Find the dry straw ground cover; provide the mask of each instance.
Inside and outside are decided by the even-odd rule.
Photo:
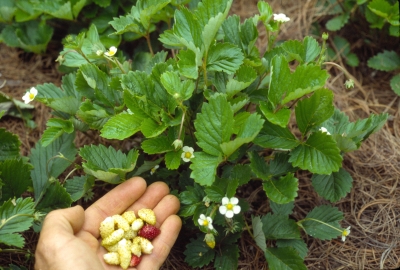
[[[349,90],[344,87],[345,77],[343,72],[333,67],[329,67],[331,75],[329,88],[334,89],[336,106],[346,113],[352,120],[374,113],[386,112],[390,114],[389,120],[382,130],[367,140],[358,151],[345,156],[344,166],[354,179],[353,189],[348,196],[335,204],[345,215],[343,227],[351,226],[351,234],[344,243],[339,239],[331,241],[322,241],[312,238],[307,239],[309,253],[305,260],[308,269],[395,269],[400,267],[400,155],[400,123],[399,110],[400,98],[391,91],[389,84],[390,73],[373,73],[364,63],[371,55],[357,55],[361,58],[360,68],[348,69],[357,80],[357,86],[353,89]],[[45,55],[28,55],[20,51],[0,45],[0,81],[7,80],[6,85],[1,91],[15,98],[20,98],[26,90],[35,85],[50,82],[59,85],[61,76],[58,72],[54,60],[58,52]],[[284,40],[289,37],[299,39],[312,33],[312,25],[316,22],[323,26],[323,18],[316,16],[315,1],[311,0],[303,1],[276,0],[269,1],[275,12],[283,12],[291,18],[290,22],[285,24],[281,33],[280,40]],[[0,126],[18,135],[22,143],[22,155],[27,155],[44,130],[49,111],[42,105],[35,102],[34,119],[38,127],[34,130],[28,130],[20,119],[5,117],[0,121]],[[296,176],[300,181],[300,188],[295,210],[292,216],[296,219],[301,219],[315,206],[330,203],[317,195],[311,187],[310,175],[304,173]],[[258,248],[251,236],[245,233],[239,243],[241,251],[239,269],[267,269],[264,255]],[[260,215],[270,211],[265,195],[260,185],[252,183],[247,185],[238,192],[239,196],[247,199],[251,206],[251,214]],[[190,236],[188,232],[182,232],[163,269],[191,269],[184,261],[183,250]],[[246,18],[257,12],[256,0],[235,0],[232,12]],[[32,264],[26,264],[26,256],[3,253],[0,259],[0,267],[12,263],[26,266],[32,268]],[[34,252],[36,238],[34,232],[27,235],[27,246]],[[262,52],[265,44],[262,37],[259,46]]]

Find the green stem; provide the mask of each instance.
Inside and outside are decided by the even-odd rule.
[[[304,229],[304,228],[301,224],[305,221],[309,220],[317,222],[322,224],[326,226],[336,230],[342,233],[344,231],[342,230],[337,228],[331,225],[320,220],[319,220],[312,218],[305,218],[297,222],[297,223],[300,227]]]
[[[153,57],[154,55],[154,54],[151,43],[150,39],[150,35],[148,31],[147,34],[144,36],[147,42],[148,47],[150,52]]]
[[[355,85],[359,88],[362,89],[362,86],[355,77],[350,74],[345,68],[341,66],[336,63],[332,62],[325,62],[321,64],[328,65],[332,65],[338,68],[345,73],[346,77],[354,81]]]
[[[179,131],[178,138],[180,140],[183,127],[184,123],[185,117],[186,112],[183,106],[181,108],[183,112],[183,113],[182,117]]]

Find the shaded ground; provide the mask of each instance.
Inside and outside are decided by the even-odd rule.
[[[344,243],[339,239],[331,241],[322,241],[312,238],[305,239],[310,250],[305,262],[309,269],[394,269],[400,267],[400,168],[400,126],[399,107],[400,99],[391,90],[389,84],[390,75],[382,72],[374,72],[366,67],[366,58],[359,55],[361,61],[360,68],[349,70],[362,86],[349,90],[344,88],[345,77],[341,71],[333,67],[328,67],[331,77],[327,86],[335,92],[335,104],[353,120],[375,113],[386,112],[390,114],[390,119],[382,130],[367,140],[358,151],[345,155],[344,167],[354,178],[353,188],[350,194],[334,205],[344,212],[342,227],[351,226],[351,234]],[[28,55],[18,50],[8,48],[0,44],[0,82],[7,80],[5,87],[1,90],[9,95],[20,99],[27,89],[38,84],[49,82],[59,85],[61,77],[57,71],[54,61],[56,55]],[[300,39],[311,33],[312,24],[320,20],[315,14],[314,5],[315,1],[301,1],[275,0],[270,2],[275,13],[286,13],[292,20],[284,26],[280,39],[294,38]],[[39,103],[35,103],[34,119],[39,128],[32,130],[27,129],[21,120],[8,117],[1,119],[0,126],[19,135],[22,142],[22,154],[27,155],[44,130],[46,121],[49,116],[48,110]],[[310,175],[306,173],[299,173],[297,177],[300,183],[300,187],[293,218],[301,219],[315,206],[329,203],[317,195],[311,186]],[[263,254],[248,234],[244,233],[238,244],[242,250],[238,269],[268,269]],[[237,192],[240,197],[247,199],[251,206],[252,215],[262,215],[270,211],[263,189],[256,183],[250,183]],[[190,236],[189,232],[183,231],[162,269],[191,269],[184,261],[183,251]],[[256,1],[236,0],[231,12],[246,18],[256,13]],[[10,263],[30,265],[24,255],[14,255],[2,253],[0,260],[1,267]],[[28,247],[34,250],[36,235],[28,232]],[[265,34],[260,33],[259,48],[265,48]]]

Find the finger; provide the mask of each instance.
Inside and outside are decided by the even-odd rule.
[[[155,182],[148,187],[143,195],[134,203],[130,209],[136,212],[141,209],[146,208],[152,209],[157,206],[157,205],[165,196],[169,194],[169,188],[165,183],[161,182]]]
[[[177,215],[172,215],[167,218],[161,226],[161,234],[154,239],[152,243],[154,247],[152,254],[142,256],[142,260],[137,268],[138,270],[159,269],[166,259],[172,247],[176,240],[182,225],[181,219]]]
[[[144,179],[140,177],[134,177],[119,185],[113,189],[89,207],[85,212],[85,219],[86,221],[83,226],[83,230],[87,231],[97,238],[99,237],[99,225],[106,217],[122,213],[142,196],[146,192],[146,183]]]
[[[173,195],[168,195],[162,198],[162,199],[153,210],[156,216],[156,227],[160,227],[168,217],[175,214],[179,211],[180,205],[179,199]]]
[[[44,235],[54,235],[51,233],[67,232],[65,233],[75,234],[81,229],[84,222],[84,209],[78,205],[73,207],[64,209],[55,210],[50,212],[45,218],[43,226],[42,231]]]

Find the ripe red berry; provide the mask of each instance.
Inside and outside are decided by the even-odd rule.
[[[135,256],[137,255],[132,255],[131,261],[130,263],[130,267],[134,267],[138,265],[141,261],[141,257]]]
[[[138,235],[139,236],[143,237],[149,240],[153,240],[155,237],[159,235],[161,231],[156,227],[152,225],[148,224],[146,224],[139,230]]]

